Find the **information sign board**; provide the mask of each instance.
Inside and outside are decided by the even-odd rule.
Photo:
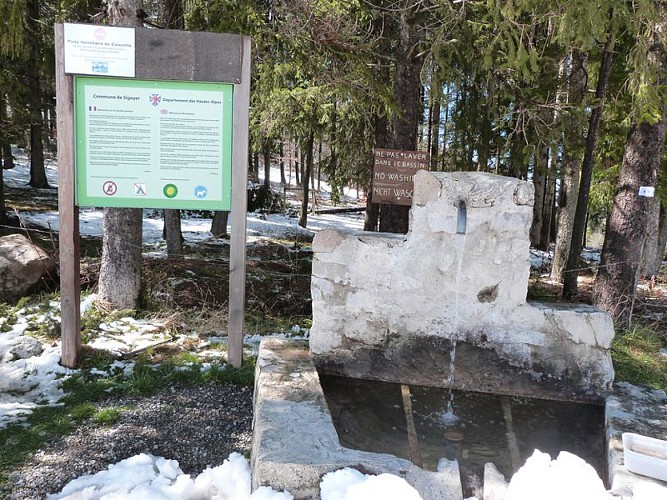
[[[232,117],[233,84],[215,83],[135,80],[106,78],[75,77],[75,119],[76,203],[80,206],[223,210],[231,210]]]
[[[417,170],[429,169],[429,155],[425,152],[375,148],[374,153],[374,162],[372,182],[372,203],[378,203],[393,204],[411,206],[414,187],[414,176]]]
[[[65,23],[64,28],[64,51],[65,73],[74,74],[126,77],[135,77],[135,30],[130,28],[84,24],[75,24]]]

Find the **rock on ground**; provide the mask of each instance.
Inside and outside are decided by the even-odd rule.
[[[56,266],[54,260],[45,252],[24,236],[19,233],[0,237],[0,301],[14,301],[26,294],[26,292],[43,278],[49,276],[55,276]]]

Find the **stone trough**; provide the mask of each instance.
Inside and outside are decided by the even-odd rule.
[[[637,478],[623,469],[620,435],[634,425],[631,417],[644,407],[660,412],[667,411],[665,394],[612,387],[614,375],[609,349],[615,332],[609,315],[590,306],[525,301],[530,268],[528,232],[532,218],[533,185],[517,179],[480,173],[436,173],[421,171],[417,173],[408,235],[324,230],[315,237],[312,278],[313,322],[309,344],[273,339],[262,341],[257,365],[252,463],[254,487],[266,485],[289,490],[296,498],[319,498],[319,482],[324,474],[348,466],[369,474],[388,472],[405,478],[426,499],[462,499],[458,462],[443,461],[439,472],[430,472],[395,456],[347,449],[341,446],[319,382],[318,370],[328,374],[414,385],[462,389],[508,395],[606,404],[609,477],[604,478],[613,489],[629,498]],[[648,416],[645,431],[662,438],[667,437],[667,422]],[[502,498],[502,493],[491,493],[498,473],[491,464],[485,471],[485,498]],[[634,404],[633,414],[618,410]]]

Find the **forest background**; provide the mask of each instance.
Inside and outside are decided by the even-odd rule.
[[[374,147],[429,151],[432,170],[489,172],[530,180],[536,188],[531,244],[543,250],[555,245],[551,279],[563,282],[563,296],[576,299],[579,262],[587,228],[607,226],[592,301],[622,322],[630,318],[637,279],[658,274],[667,240],[667,182],[662,168],[667,120],[667,4],[659,0],[542,2],[535,0],[237,0],[3,0],[0,4],[0,137],[3,169],[13,168],[12,143],[30,150],[32,187],[47,187],[43,151],[56,145],[53,25],[57,22],[90,22],[127,26],[251,34],[253,45],[249,172],[257,180],[260,165],[294,162],[304,194],[300,223],[305,226],[310,190],[317,176],[324,176],[335,190],[352,184],[369,190]],[[119,272],[116,263],[141,260],[141,214],[135,209],[107,209],[99,293],[116,306],[137,308],[140,293],[139,264]],[[368,199],[365,229],[398,232],[407,232],[407,207],[374,204]],[[178,211],[171,211],[168,233],[178,235]],[[0,225],[8,222],[0,176]],[[638,195],[640,186],[657,187],[653,198]],[[107,240],[115,232],[123,232],[120,249]],[[218,215],[226,227],[226,213]]]

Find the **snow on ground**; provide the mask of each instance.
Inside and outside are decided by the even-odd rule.
[[[145,454],[140,454],[111,465],[107,469],[96,474],[83,476],[68,483],[60,493],[47,496],[48,500],[64,499],[75,500],[101,499],[146,500],[150,499],[173,500],[195,500],[205,499],[292,500],[293,496],[288,493],[275,491],[267,487],[260,488],[251,494],[250,477],[250,468],[246,459],[238,453],[232,453],[222,465],[212,468],[208,468],[194,478],[182,472],[177,461]]]
[[[66,485],[60,493],[51,495],[50,499],[191,499],[288,500],[293,498],[291,494],[262,488],[250,494],[250,468],[246,459],[234,453],[220,466],[208,469],[194,478],[182,473],[177,461],[141,454],[109,466],[107,470],[78,478]],[[74,372],[59,366],[60,344],[43,345],[24,334],[28,326],[59,318],[59,303],[52,303],[47,311],[22,311],[11,326],[6,317],[0,320],[0,361],[0,428],[23,420],[37,405],[56,405],[63,394],[59,383]],[[561,498],[588,500],[608,498],[595,472],[590,473],[589,466],[575,456],[562,454],[553,463],[548,456],[537,452],[512,479],[509,490],[517,493],[510,500]],[[377,498],[388,500],[407,500],[420,498],[417,492],[401,478],[389,475],[367,476],[353,469],[344,469],[326,475],[321,484],[322,500],[363,500]],[[248,241],[265,236],[290,238],[299,234],[311,234],[328,227],[362,230],[363,214],[329,215],[308,215],[308,229],[300,228],[295,218],[277,214],[252,214],[248,215]],[[94,342],[94,347],[117,353],[125,353],[164,341],[168,337],[159,326],[131,318],[124,318],[100,327],[100,334]],[[210,239],[210,219],[184,217],[182,221],[183,234],[188,244]],[[3,173],[6,186],[16,188],[26,187],[29,175],[28,160],[21,151],[15,151],[16,167]],[[162,222],[155,210],[145,210],[143,243],[159,247],[162,237]],[[83,208],[80,212],[80,231],[83,236],[100,236],[102,232],[102,210]],[[57,212],[23,213],[19,215],[27,222],[55,231],[59,228]],[[92,374],[105,377],[120,371],[131,374],[133,362],[116,361],[107,371],[95,370]],[[548,253],[531,251],[531,267],[541,268],[551,259]],[[214,337],[200,343],[201,353],[225,355],[222,351],[205,349],[226,339]],[[57,186],[57,170],[53,162],[48,161],[46,171],[51,186]],[[244,342],[249,349],[257,349],[258,336],[246,336]],[[287,336],[307,338],[308,332],[295,327]],[[91,305],[96,297],[90,296],[83,299],[82,313]],[[272,169],[271,181],[280,182],[279,169]],[[53,197],[52,193],[40,189],[37,196]],[[355,201],[357,192],[348,189],[349,201]],[[188,340],[187,335],[175,342]]]
[[[561,452],[557,458],[552,461],[550,455],[535,450],[534,454],[527,460],[525,464],[511,479],[506,495],[505,500],[534,500],[538,498],[542,500],[611,500],[612,496],[607,492],[602,481],[593,467],[577,456],[566,452]]]
[[[248,241],[252,242],[259,237],[291,237],[296,234],[312,234],[328,227],[336,227],[344,229],[359,230],[363,228],[363,214],[345,214],[345,216],[326,214],[309,214],[307,228],[299,227],[297,218],[279,214],[249,213],[247,219],[247,231]],[[211,219],[184,215],[182,219],[182,232],[187,243],[196,243],[211,238],[210,229]],[[14,155],[16,159],[14,168],[3,172],[6,186],[14,188],[25,188],[30,179],[29,161],[24,152],[14,149]],[[85,237],[102,236],[103,209],[80,207],[80,234]],[[143,230],[143,242],[149,246],[162,241],[163,225],[160,211],[149,209],[144,211]],[[44,212],[20,212],[20,219],[29,224],[42,227],[46,230],[59,231],[58,211],[46,211]],[[46,172],[50,185],[57,188],[57,167],[53,161],[47,160]],[[346,193],[343,197],[344,203],[356,203],[357,190],[346,189]],[[321,185],[322,191],[317,195],[324,199],[330,198],[331,187],[324,181]],[[271,168],[271,182],[280,183],[280,171],[276,168]],[[54,193],[48,190],[36,190],[39,192],[53,199]]]
[[[542,273],[547,273],[550,271],[553,261],[553,247],[548,251],[544,251],[531,248],[529,252],[529,260],[532,270]],[[601,249],[587,247],[583,249],[581,260],[586,267],[580,270],[589,269],[594,269],[599,264],[601,255]]]
[[[237,453],[232,453],[222,465],[207,469],[193,479],[182,472],[177,461],[141,454],[111,465],[104,471],[78,478],[67,484],[60,493],[48,496],[48,500],[128,499],[133,500],[157,499],[166,500],[223,499],[248,500],[290,500],[294,497],[288,492],[279,492],[267,487],[263,487],[251,493],[250,480],[250,468],[246,459]],[[504,500],[613,500],[613,496],[608,492],[592,466],[573,454],[562,451],[554,461],[548,454],[536,451],[512,478]],[[321,500],[417,500],[421,498],[418,492],[402,478],[389,474],[365,475],[355,469],[345,468],[324,475],[320,485]],[[650,488],[635,492],[634,500],[655,500],[664,496],[667,489],[649,484]]]
[[[60,387],[61,382],[75,372],[59,365],[61,353],[60,342],[55,341],[51,344],[45,344],[24,332],[47,322],[58,322],[60,317],[60,302],[51,300],[48,305],[25,307],[18,311],[14,322],[0,317],[0,429],[10,424],[24,421],[33,410],[39,406],[56,405],[64,395]],[[226,350],[215,349],[215,344],[225,344],[228,338],[221,336],[202,339],[194,332],[174,338],[169,328],[158,320],[152,322],[142,319],[127,317],[107,323],[101,323],[94,338],[88,342],[89,346],[116,356],[140,351],[169,341],[175,345],[189,344],[194,347],[196,353],[202,361],[202,370],[211,369],[210,360],[217,359],[223,362],[227,360]],[[109,377],[123,371],[129,376],[134,365],[132,361],[117,361],[106,371],[96,370],[90,373],[101,377]],[[256,354],[262,336],[255,334],[244,336],[244,348],[246,356]],[[294,325],[290,332],[273,334],[279,338],[307,339],[310,331]],[[83,298],[81,306],[82,315],[93,305],[97,295],[92,294]]]
[[[59,365],[61,353],[59,344],[43,346],[38,342],[23,335],[28,325],[24,317],[8,331],[0,333],[0,429],[11,423],[23,421],[32,410],[40,405],[56,405],[64,395],[60,385],[63,377],[68,375],[71,371]]]
[[[330,214],[317,214],[308,216],[307,230],[298,225],[298,219],[280,214],[269,214],[249,213],[247,219],[247,240],[251,243],[261,237],[280,237],[291,238],[297,234],[311,235],[323,229],[333,227],[358,231],[363,229],[363,215],[357,214],[347,214],[343,217]],[[207,218],[196,218],[183,218],[181,222],[183,236],[187,243],[196,243],[212,238],[210,231],[211,220]],[[80,208],[80,235],[86,237],[98,237],[102,235],[103,209]],[[143,242],[149,246],[163,241],[163,222],[161,218],[155,218],[154,210],[145,210],[143,222]],[[21,212],[20,219],[33,226],[40,226],[46,230],[59,231],[58,211],[46,211],[44,212]]]
[[[141,454],[111,465],[107,469],[96,474],[83,476],[68,483],[60,493],[47,496],[47,500],[90,500],[94,499],[117,500],[199,500],[203,499],[238,500],[292,500],[293,496],[288,492],[280,492],[264,486],[251,493],[251,471],[247,460],[238,453],[232,453],[222,465],[205,470],[195,478],[183,473],[177,461],[145,454]],[[417,500],[421,498],[415,489],[402,478],[387,474],[376,476],[365,475],[353,469],[346,468],[325,475],[321,483],[321,500]]]

